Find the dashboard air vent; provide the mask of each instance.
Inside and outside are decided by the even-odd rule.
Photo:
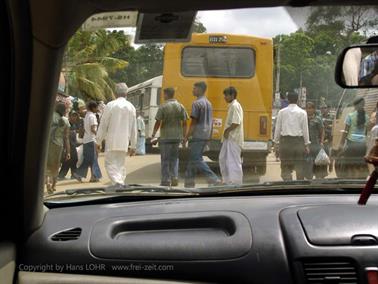
[[[52,234],[51,240],[54,241],[65,241],[76,240],[80,237],[82,230],[81,228],[73,228],[71,229],[66,229],[68,230],[61,231],[53,235]]]
[[[355,266],[351,261],[347,260],[340,261],[304,261],[303,266],[306,283],[317,284],[336,283],[351,284],[353,283],[358,284],[358,279],[357,270]]]

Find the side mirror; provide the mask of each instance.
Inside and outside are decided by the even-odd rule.
[[[378,87],[378,44],[366,44],[362,45],[358,45],[349,47],[343,50],[343,52],[339,55],[336,66],[335,73],[335,79],[337,84],[344,88],[374,88]]]

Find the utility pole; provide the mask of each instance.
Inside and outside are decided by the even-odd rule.
[[[276,65],[277,69],[276,73],[275,90],[274,98],[274,102],[273,107],[274,105],[273,114],[275,117],[276,113],[277,111],[278,113],[278,109],[281,108],[280,91],[280,49],[281,35],[280,35],[278,40],[276,58]]]
[[[299,103],[302,108],[304,102],[302,101],[303,99],[303,88],[302,90],[303,85],[302,72],[302,70],[300,70],[300,75],[299,90],[298,94],[299,98]]]
[[[281,34],[279,37],[279,41],[277,47],[277,65],[276,82],[276,93],[280,93],[280,50]]]

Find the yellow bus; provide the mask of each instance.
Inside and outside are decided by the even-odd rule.
[[[244,113],[244,128],[245,140],[243,152],[243,165],[247,165],[253,169],[258,176],[264,175],[266,171],[266,161],[269,150],[269,142],[271,138],[273,83],[273,43],[271,39],[258,37],[227,34],[193,34],[190,43],[169,43],[165,45],[164,52],[163,87],[172,87],[176,89],[176,97],[185,107],[190,115],[192,104],[195,98],[192,94],[193,84],[199,81],[205,81],[208,87],[206,94],[213,107],[213,134],[208,150],[204,154],[214,161],[218,160],[218,156],[221,146],[220,142],[227,113],[227,106],[223,96],[223,91],[226,87],[233,86],[239,91],[237,98],[243,107]]]

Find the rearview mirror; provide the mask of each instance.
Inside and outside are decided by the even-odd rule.
[[[346,48],[340,55],[337,62],[335,73],[335,79],[337,84],[344,88],[373,88],[378,87],[378,44],[366,44]]]
[[[136,44],[151,43],[176,42],[189,42],[191,39],[192,32],[197,12],[195,11],[183,11],[185,12],[163,13],[140,13],[138,17],[135,41]]]

